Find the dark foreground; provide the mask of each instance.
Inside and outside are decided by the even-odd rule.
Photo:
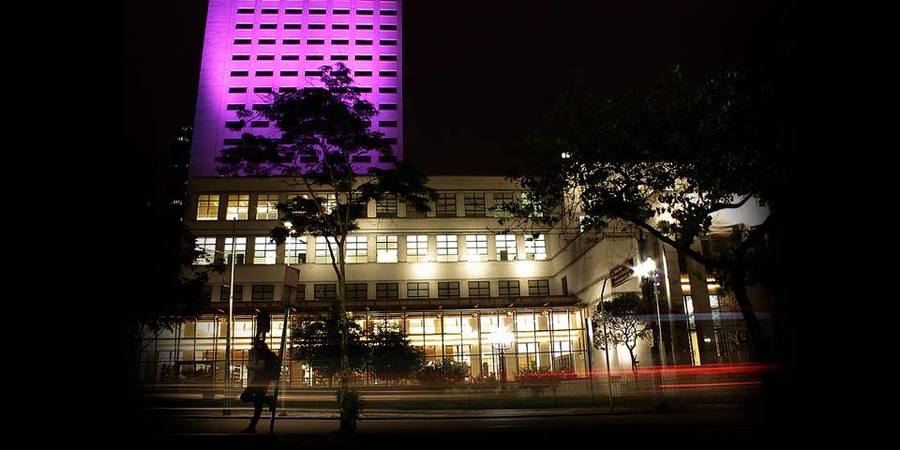
[[[594,447],[597,443],[622,445],[673,444],[693,442],[723,445],[740,448],[763,445],[774,441],[785,442],[778,429],[755,408],[682,411],[643,413],[597,413],[579,414],[574,411],[541,414],[538,410],[526,417],[466,418],[455,417],[407,418],[376,418],[360,421],[358,432],[352,436],[337,435],[338,421],[297,417],[278,418],[275,435],[266,433],[268,424],[255,435],[240,434],[241,429],[246,426],[246,418],[163,418],[152,423],[154,430],[137,441],[119,443],[124,446],[147,443],[149,448],[339,448],[348,447],[371,448],[552,448],[563,445]]]

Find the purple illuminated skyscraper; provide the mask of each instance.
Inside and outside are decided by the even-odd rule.
[[[236,120],[237,110],[267,103],[266,94],[317,85],[320,66],[344,63],[350,70],[357,86],[363,89],[364,97],[378,108],[379,112],[372,125],[392,141],[396,158],[402,159],[401,0],[209,0],[195,117],[190,172],[193,177],[217,176],[215,159],[223,149],[246,132],[277,135],[277,129],[264,122],[252,123],[250,130],[234,131],[227,129],[228,122]],[[381,160],[373,153],[370,163],[363,161],[362,167],[389,167],[393,162]]]

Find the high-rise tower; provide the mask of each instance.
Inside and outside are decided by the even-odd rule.
[[[253,122],[243,131],[231,131],[226,125],[236,119],[236,112],[243,108],[251,109],[267,103],[266,94],[316,86],[322,65],[345,64],[365,97],[378,108],[379,112],[372,125],[392,142],[396,158],[402,158],[402,102],[401,1],[395,0],[212,0],[209,4],[202,57],[191,160],[192,177],[217,175],[215,157],[244,133],[277,135],[277,128],[264,121]],[[388,167],[394,162],[374,154],[359,161],[363,166]]]

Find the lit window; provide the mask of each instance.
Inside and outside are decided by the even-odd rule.
[[[496,235],[496,248],[498,260],[503,261],[512,261],[516,259],[517,249],[516,236],[510,234],[502,235]]]
[[[560,313],[552,313],[552,325],[554,330],[564,330],[572,328],[570,322],[570,315],[566,312]]]
[[[377,263],[394,263],[398,262],[398,236],[376,236]]]
[[[317,196],[322,200],[322,203],[326,214],[330,214],[333,211],[337,204],[335,194],[326,194]]]
[[[332,253],[337,257],[338,251],[336,240],[334,237],[327,237],[327,245],[326,242],[326,237],[318,236],[315,241],[315,262],[319,264],[332,264]],[[331,248],[331,252],[329,252],[329,247]]]
[[[253,264],[276,264],[277,244],[272,241],[270,237],[264,236],[262,237],[256,237],[254,243],[254,255]]]
[[[247,238],[243,237],[234,238],[225,238],[225,247],[224,251],[227,263],[231,265],[232,255],[233,253],[237,264],[244,264],[246,257]],[[235,244],[231,245],[234,240]]]
[[[197,265],[206,265],[211,264],[214,260],[215,257],[216,237],[199,237],[195,239],[195,248],[203,254],[198,255],[194,262]]]
[[[458,240],[457,235],[436,235],[437,245],[437,261],[454,262],[458,260]]]
[[[301,264],[306,262],[307,247],[306,242],[306,238],[302,237],[288,237],[285,242],[285,264]]]
[[[485,216],[485,200],[484,193],[464,193],[465,213],[466,216],[479,216],[477,217]]]
[[[199,195],[198,200],[197,221],[205,220],[218,220],[219,200],[219,195]]]
[[[460,298],[459,286],[459,282],[438,282],[438,298]]]
[[[520,296],[519,280],[502,280],[498,282],[499,286],[499,295],[502,297]]]
[[[710,310],[714,328],[719,330],[722,326],[721,317],[721,308],[719,295],[715,295],[709,294],[709,300]]]
[[[696,331],[696,323],[693,304],[692,297],[688,295],[684,296],[683,295],[683,299],[685,307],[685,313],[688,318],[688,327],[689,331]]]
[[[429,282],[407,282],[407,298],[429,298]]]
[[[528,296],[545,296],[549,295],[549,280],[528,280]]]
[[[396,195],[387,194],[381,199],[376,201],[376,216],[380,218],[383,217],[397,217],[398,203]]]
[[[529,313],[521,313],[516,315],[516,328],[518,332],[527,331],[535,331],[536,327],[535,320],[535,314]]]
[[[400,296],[398,294],[399,290],[398,283],[376,283],[376,299],[396,299]]]
[[[469,281],[468,284],[469,297],[490,297],[490,292],[489,281]]]
[[[456,217],[457,214],[456,209],[456,193],[438,193],[435,203],[435,213],[437,217]]]
[[[345,243],[346,253],[346,263],[367,263],[367,236],[348,236]]]
[[[427,235],[410,235],[406,237],[407,257],[407,262],[423,262],[427,261],[427,248],[428,242]]]
[[[486,261],[488,253],[487,235],[466,235],[466,252],[468,261]]]
[[[263,194],[258,196],[256,212],[256,220],[274,220],[278,218],[277,204],[279,199],[277,194],[271,194],[267,195]]]
[[[229,195],[228,198],[227,205],[226,220],[247,220],[249,211],[249,194],[239,194],[237,195]]]
[[[536,260],[546,260],[546,249],[545,236],[544,234],[536,235],[531,235],[525,234],[525,251],[527,259]]]

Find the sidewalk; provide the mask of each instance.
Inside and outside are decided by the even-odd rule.
[[[627,406],[615,407],[612,411],[607,407],[582,407],[515,409],[451,409],[429,410],[399,409],[365,409],[359,420],[435,419],[486,419],[603,415],[618,415],[652,413],[753,409],[742,404],[729,405],[717,403],[709,404],[675,405],[667,409],[660,410],[651,408]],[[222,414],[223,408],[162,408],[147,408],[170,418],[211,419],[240,419],[245,420],[252,415],[252,408],[237,407],[231,409],[232,413],[229,417]],[[287,408],[277,411],[276,420],[338,420],[338,412],[334,410],[316,408]],[[265,411],[263,416],[270,417],[269,413]]]

